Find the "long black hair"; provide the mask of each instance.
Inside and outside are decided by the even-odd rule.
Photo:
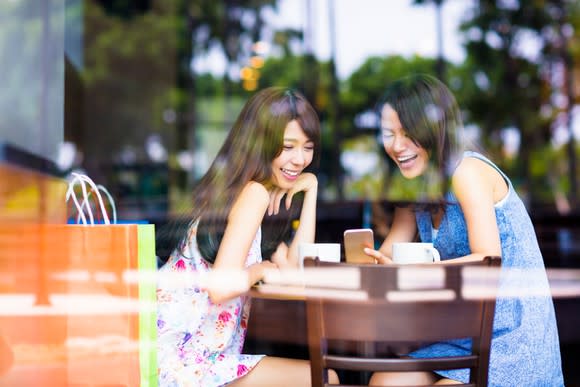
[[[254,94],[244,105],[225,141],[207,172],[197,183],[192,192],[193,209],[186,223],[182,221],[180,226],[167,227],[162,238],[158,238],[158,256],[163,263],[177,247],[181,253],[188,237],[188,231],[194,221],[198,221],[197,240],[200,251],[205,260],[213,264],[224,232],[231,207],[236,198],[247,183],[253,181],[270,186],[272,178],[272,161],[282,153],[285,128],[290,121],[296,120],[314,146],[314,156],[319,158],[320,140],[320,124],[316,111],[301,93],[294,90],[278,87],[269,87]],[[262,237],[262,252],[264,257],[269,257],[283,239],[287,237],[291,219],[287,219],[278,227],[270,227],[268,232]]]
[[[429,153],[432,172],[438,181],[429,183],[438,185],[437,198],[430,198],[440,203],[445,203],[445,195],[450,187],[450,179],[464,150],[469,146],[463,134],[464,129],[460,111],[454,95],[442,82],[432,76],[424,74],[416,74],[397,80],[389,86],[377,106],[377,115],[381,113],[386,104],[397,113],[402,126],[408,136],[419,146],[423,148]]]

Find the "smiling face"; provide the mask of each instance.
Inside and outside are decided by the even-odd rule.
[[[412,179],[421,175],[426,171],[429,161],[429,155],[427,151],[411,138],[407,134],[405,130],[402,126],[397,113],[390,105],[385,104],[381,112],[381,126],[383,145],[386,152],[397,165],[405,178]]]
[[[296,120],[292,120],[287,125],[284,132],[283,147],[281,152],[272,162],[272,183],[283,189],[290,189],[302,171],[312,162],[314,154],[314,143],[306,135]]]

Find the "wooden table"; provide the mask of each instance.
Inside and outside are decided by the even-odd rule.
[[[272,356],[309,360],[307,337],[306,312],[306,304],[303,288],[282,288],[267,285],[259,289],[255,288],[250,291],[252,298],[252,304],[247,334],[243,353],[253,354],[264,354]],[[361,373],[346,371],[340,371],[341,381],[354,384],[367,384],[370,373]],[[353,347],[353,343],[343,342],[333,342],[330,346],[338,353],[347,353],[353,351],[373,351],[373,349],[363,344]]]
[[[252,298],[252,303],[248,325],[248,329],[243,353],[261,353],[270,355],[308,359],[308,344],[307,333],[305,291],[303,287],[265,284],[254,288],[248,293]],[[353,343],[335,342],[330,345],[336,352],[362,351],[370,351],[369,347],[365,345],[359,345],[353,346]]]
[[[276,344],[285,344],[307,348],[306,309],[306,292],[303,283],[315,283],[324,286],[330,283],[338,284],[345,286],[345,290],[340,292],[357,297],[365,293],[355,289],[360,286],[358,269],[348,268],[314,268],[298,273],[291,273],[279,278],[272,278],[272,282],[259,285],[252,288],[249,293],[252,298],[252,304],[246,341],[257,342],[264,342]],[[308,294],[313,294],[311,287]],[[337,291],[332,294],[337,296]]]
[[[259,288],[255,288],[250,291],[252,302],[245,347],[249,348],[258,345],[262,347],[266,344],[274,346],[285,345],[303,347],[307,351],[306,307],[303,289],[297,287],[293,289],[288,287],[288,293],[278,292],[268,285],[263,285]]]

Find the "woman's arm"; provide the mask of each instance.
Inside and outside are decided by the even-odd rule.
[[[299,266],[299,260],[298,245],[301,243],[315,243],[316,221],[316,216],[317,194],[318,182],[316,176],[310,173],[304,173],[304,179],[295,185],[292,191],[288,192],[286,199],[286,207],[289,208],[294,194],[301,191],[305,193],[300,216],[299,226],[289,247],[288,254],[288,261],[289,265],[295,268]]]
[[[501,256],[501,245],[494,205],[506,195],[508,191],[507,184],[499,172],[483,161],[473,158],[465,158],[457,168],[452,178],[452,188],[465,217],[471,254],[466,256],[454,259],[452,262],[481,260],[487,255]]]
[[[507,184],[499,172],[483,161],[473,158],[466,158],[460,164],[452,177],[452,189],[461,207],[465,217],[471,254],[451,260],[441,260],[440,264],[475,261],[481,260],[486,256],[501,256],[501,246],[494,205],[506,195],[508,191]],[[379,250],[364,249],[367,254],[377,259],[377,263],[392,263],[392,243],[397,242],[408,242],[413,240],[416,232],[416,222],[412,210],[405,208],[396,208],[392,229]]]
[[[226,227],[218,251],[211,275],[216,276],[231,276],[231,282],[221,279],[214,282],[227,286],[210,286],[206,289],[212,302],[218,303],[236,297],[249,289],[253,284],[262,279],[266,268],[275,268],[275,265],[267,261],[257,263],[245,268],[245,262],[252,244],[255,238],[269,204],[270,198],[267,189],[261,184],[254,182],[250,182],[243,189],[235,201],[229,214]],[[243,283],[235,283],[236,279]]]
[[[302,205],[300,216],[299,226],[290,244],[287,248],[279,249],[276,255],[276,261],[280,267],[286,267],[297,268],[299,264],[298,244],[303,243],[312,243],[315,241],[316,219],[316,210],[318,182],[316,176],[311,173],[302,173],[298,178],[290,190],[273,189],[270,195],[270,202],[268,208],[269,215],[278,213],[279,207],[283,198],[286,209],[290,208],[292,201],[294,195],[299,192],[304,192],[304,199]]]

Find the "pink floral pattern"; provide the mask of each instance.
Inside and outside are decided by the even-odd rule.
[[[201,290],[197,281],[210,271],[211,267],[201,257],[195,239],[197,228],[194,223],[188,244],[183,254],[174,254],[160,270],[157,294],[158,308],[158,378],[160,387],[203,386],[221,386],[245,375],[262,359],[264,355],[247,355],[241,354],[246,333],[250,309],[250,299],[242,296],[220,304],[213,304],[205,291]],[[259,229],[246,260],[247,266],[262,260],[260,247],[261,233]]]
[[[246,374],[248,372],[248,368],[243,364],[239,364],[238,367],[237,374],[238,376],[242,376]]]

